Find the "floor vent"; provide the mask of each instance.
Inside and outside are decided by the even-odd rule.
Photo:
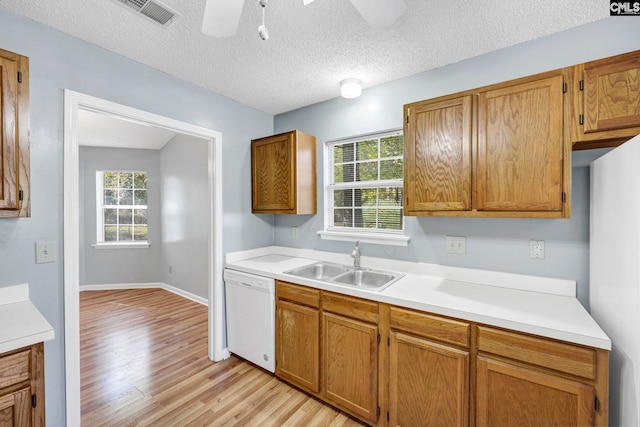
[[[146,18],[165,28],[170,25],[174,20],[180,16],[177,12],[171,9],[157,0],[111,0],[134,11]]]

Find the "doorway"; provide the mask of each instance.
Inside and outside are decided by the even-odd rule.
[[[80,110],[86,110],[109,115],[141,124],[154,126],[203,139],[208,142],[208,199],[210,222],[208,241],[208,348],[209,358],[213,361],[219,361],[229,356],[223,345],[223,292],[222,273],[223,269],[222,246],[222,136],[219,132],[69,90],[65,90],[64,145],[64,261],[63,269],[64,285],[66,406],[67,426],[80,426],[80,356],[79,333],[79,285],[80,281],[79,266],[79,205],[80,201],[79,182],[79,151],[78,130]]]

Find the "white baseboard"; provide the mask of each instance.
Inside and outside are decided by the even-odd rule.
[[[113,290],[132,289],[142,289],[159,288],[165,290],[203,305],[208,306],[208,300],[204,298],[170,285],[162,282],[151,282],[149,283],[133,283],[111,284],[83,285],[79,287],[79,291]]]

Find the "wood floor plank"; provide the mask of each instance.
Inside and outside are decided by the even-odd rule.
[[[364,425],[279,380],[269,373],[234,356],[216,364],[208,359],[207,330],[207,307],[160,289],[132,289],[128,290],[83,291],[80,295],[81,393],[82,425],[87,427],[168,426],[254,426],[258,427],[303,426],[359,426]]]

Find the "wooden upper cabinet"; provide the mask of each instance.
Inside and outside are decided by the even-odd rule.
[[[471,182],[472,106],[472,95],[452,98],[442,98],[405,105],[406,120],[404,133],[405,143],[405,192],[406,196],[405,215],[418,215],[422,212],[429,211],[471,210]]]
[[[313,214],[317,213],[316,180],[316,138],[299,131],[292,131],[251,141],[252,187],[252,213],[289,214]]]
[[[570,137],[576,149],[593,148],[615,146],[640,133],[640,50],[582,64],[575,66],[575,79],[576,95],[573,108],[569,113],[571,122]]]
[[[570,144],[565,143],[564,126],[564,108],[566,69],[546,73],[467,91],[444,97],[405,105],[405,215],[492,217],[570,217],[569,189],[570,185]]]
[[[29,65],[28,58],[11,52],[0,49],[0,199],[0,217],[30,217],[29,164]]]
[[[564,168],[563,109],[563,74],[559,74],[534,80],[524,79],[509,83],[479,93],[478,106],[477,201],[477,209],[481,211],[526,212],[557,212],[560,217],[563,210]]]

